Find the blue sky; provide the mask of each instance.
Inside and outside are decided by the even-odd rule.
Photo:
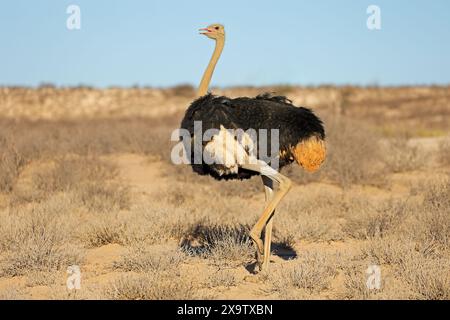
[[[2,0],[0,7],[0,85],[22,85],[35,86],[44,82],[64,86],[83,84],[101,87],[114,86],[168,86],[185,83],[198,84],[214,47],[212,41],[198,34],[197,29],[214,22],[224,23],[227,33],[227,40],[224,51],[213,78],[213,86],[285,84],[317,85],[322,84],[396,85],[411,84],[450,84],[450,0],[318,0],[314,1],[214,0],[177,1],[135,0],[39,0]],[[75,3],[81,7],[81,30],[69,31],[66,27],[66,7]],[[367,15],[366,9],[371,3],[381,7],[382,29],[378,31],[369,31],[366,26]]]

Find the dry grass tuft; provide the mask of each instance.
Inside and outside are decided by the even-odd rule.
[[[222,287],[229,288],[237,285],[238,283],[238,279],[236,275],[232,270],[226,269],[220,269],[210,274],[208,278],[207,285],[209,288],[213,288]]]
[[[301,255],[297,260],[281,266],[274,270],[272,272],[269,276],[270,283],[272,284],[272,290],[279,293],[283,297],[290,297],[290,290],[300,289],[305,291],[310,294],[314,293],[318,293],[328,288],[331,280],[336,274],[336,265],[325,256],[318,253],[307,252],[307,253]]]
[[[420,193],[423,197],[423,201],[420,205],[416,206],[411,218],[408,222],[409,227],[406,233],[418,242],[431,246],[437,246],[438,249],[445,250],[450,247],[450,217],[448,213],[450,212],[450,198],[448,195],[450,192],[450,177],[446,176],[436,181],[426,182],[419,187]]]
[[[365,272],[367,266],[357,265],[350,265],[345,269],[344,274],[344,284],[345,290],[343,294],[343,298],[347,299],[364,300],[371,300],[380,298],[381,293],[384,289],[384,285],[383,276],[381,279],[382,281],[380,289],[369,289],[366,284],[367,280],[367,275]]]
[[[98,212],[105,212],[129,208],[130,202],[130,198],[129,189],[120,183],[114,181],[118,174],[117,168],[111,164],[94,157],[64,157],[55,161],[54,165],[35,174],[32,181],[34,192],[32,197],[28,200],[34,201],[45,198],[52,194],[59,192],[72,192],[89,211]]]
[[[58,274],[54,272],[42,271],[31,271],[26,273],[27,278],[26,285],[30,287],[41,286],[51,286],[55,284],[58,278]]]
[[[0,192],[10,192],[13,188],[17,178],[21,170],[25,164],[25,160],[23,158],[18,152],[15,146],[8,140],[0,135]]]
[[[99,247],[109,244],[124,244],[124,237],[125,227],[123,223],[118,219],[117,214],[112,213],[99,217],[95,217],[90,220],[79,232],[77,236],[82,243],[88,248],[92,248]]]
[[[194,299],[196,296],[195,289],[192,284],[188,281],[179,277],[164,277],[159,274],[141,274],[139,275],[124,275],[109,284],[104,290],[105,298],[117,300],[185,300]]]
[[[306,239],[313,241],[338,239],[342,237],[339,225],[336,219],[336,201],[335,197],[325,192],[318,194],[304,192],[301,197],[287,197],[281,204],[275,218],[276,222],[274,226],[274,237],[278,240],[290,245],[297,241]]]
[[[421,168],[425,165],[426,158],[422,151],[421,153],[418,147],[410,145],[408,137],[404,136],[401,136],[390,139],[384,148],[383,155],[384,161],[386,165],[388,170],[395,173],[408,171],[417,170]]]
[[[373,204],[366,202],[353,204],[353,206],[349,208],[348,217],[342,230],[350,236],[357,239],[368,239],[376,237],[383,237],[394,232],[398,229],[405,218],[409,213],[410,207],[406,201],[400,200],[390,200],[385,203],[377,204]]]
[[[398,267],[398,271],[400,275],[409,285],[416,294],[418,298],[430,300],[446,300],[450,299],[450,274],[448,271],[448,267],[450,264],[449,258],[431,259],[427,258],[422,255],[413,253],[403,258]]]
[[[144,272],[164,272],[169,273],[176,272],[182,262],[185,260],[186,256],[179,251],[167,252],[156,252],[152,250],[145,245],[141,244],[136,244],[123,255],[122,260],[114,263],[114,267],[123,271]]]
[[[118,183],[107,183],[103,184],[98,182],[90,182],[79,188],[77,191],[78,196],[81,202],[89,211],[96,212],[110,212],[116,210],[128,209],[130,206],[130,195],[128,187],[122,185]]]
[[[343,118],[339,118],[324,122],[327,128],[327,158],[322,169],[322,175],[342,187],[346,188],[353,184],[365,184],[373,182],[379,174],[381,158],[377,134],[358,122]]]
[[[68,191],[76,189],[82,184],[91,181],[105,181],[113,179],[117,174],[117,168],[111,164],[94,157],[70,157],[66,156],[55,161],[54,165],[46,170],[38,172],[33,177],[33,184],[35,188],[43,191],[49,194],[57,192]]]
[[[46,271],[50,272],[64,268],[71,264],[77,264],[81,261],[80,252],[71,242],[72,226],[72,220],[68,218],[67,211],[73,209],[67,203],[58,198],[53,198],[48,201],[32,206],[28,209],[6,213],[2,218],[2,225],[0,229],[0,247],[6,251],[6,258],[2,261],[1,268],[1,273],[5,276],[10,276],[23,275],[31,271]]]
[[[188,231],[186,236],[181,243],[181,248],[190,255],[199,255],[212,260],[215,264],[228,265],[243,264],[249,260],[254,252],[251,241],[248,235],[249,231],[248,226],[237,225],[233,226],[221,225],[210,225],[198,224]]]

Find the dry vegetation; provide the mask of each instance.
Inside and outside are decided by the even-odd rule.
[[[312,106],[325,121],[328,137],[328,157],[322,171],[311,175],[296,167],[285,168],[283,172],[294,180],[295,186],[278,208],[274,225],[273,254],[270,274],[253,275],[254,250],[247,234],[261,212],[264,195],[260,180],[219,182],[195,175],[189,167],[171,165],[170,159],[170,134],[178,125],[183,111],[193,97],[194,90],[189,86],[161,89],[142,88],[97,90],[89,88],[59,89],[48,86],[36,89],[0,88],[0,286],[0,299],[162,299],[255,298],[298,299],[450,299],[450,140],[449,135],[450,87],[378,88],[333,87],[301,88],[285,86],[270,88],[236,88],[217,91],[230,96],[254,95],[262,91],[274,91],[291,96],[295,103]],[[69,293],[65,286],[67,266],[78,264],[82,271],[82,290]],[[382,285],[380,291],[366,288],[366,268],[374,263],[382,269]]]

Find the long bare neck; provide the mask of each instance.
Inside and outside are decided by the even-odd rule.
[[[198,86],[197,96],[200,97],[206,94],[208,90],[214,70],[217,63],[224,47],[224,42],[225,42],[224,38],[220,38],[216,40],[215,50],[207,67],[200,83],[199,88]]]

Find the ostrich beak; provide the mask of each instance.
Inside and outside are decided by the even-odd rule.
[[[200,30],[199,28],[200,34],[206,34],[211,32],[211,30],[207,28],[201,28]]]

